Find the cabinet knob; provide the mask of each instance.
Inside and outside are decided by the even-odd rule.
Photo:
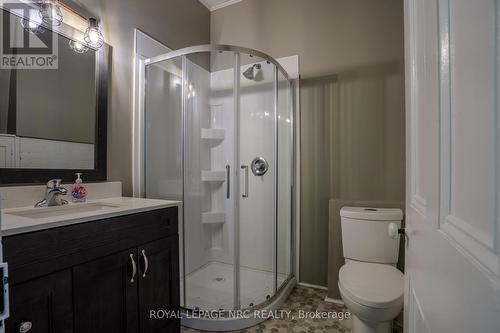
[[[24,321],[26,322],[22,322],[19,326],[19,332],[21,333],[25,333],[30,331],[33,325],[32,326],[32,322],[28,321]]]

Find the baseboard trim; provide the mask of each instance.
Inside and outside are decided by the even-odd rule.
[[[333,303],[335,304],[344,306],[345,305],[343,301],[342,300],[326,297],[325,297],[324,301],[326,302]]]
[[[328,290],[328,288],[324,286],[322,286],[311,284],[300,282],[297,284],[300,286],[307,287],[311,288],[324,290]]]

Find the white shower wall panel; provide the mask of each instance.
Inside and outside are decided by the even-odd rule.
[[[211,154],[211,159],[212,167],[224,169],[228,164],[231,174],[230,179],[229,198],[227,198],[227,182],[213,192],[215,207],[223,207],[225,214],[225,222],[221,225],[212,228],[213,245],[209,252],[210,259],[215,262],[221,262],[227,264],[234,264],[234,210],[235,200],[238,200],[238,195],[235,191],[235,174],[239,166],[235,161],[235,132],[234,123],[235,119],[234,110],[233,69],[229,69],[222,71],[212,72],[210,76],[211,95],[210,99],[211,111],[211,120],[210,124],[211,128],[224,129],[224,140],[221,142],[217,141],[213,143]]]

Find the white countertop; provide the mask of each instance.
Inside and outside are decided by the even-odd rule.
[[[86,203],[70,203],[67,205],[74,205],[97,204],[110,205],[97,210],[82,212],[70,212],[56,216],[31,218],[26,216],[12,215],[12,213],[27,211],[37,211],[45,209],[54,209],[54,207],[47,207],[35,208],[32,206],[11,208],[2,210],[1,230],[2,236],[6,236],[35,231],[74,224],[92,221],[124,215],[164,208],[178,206],[182,203],[177,201],[123,197],[117,197],[115,198],[110,198],[91,200],[86,201]]]

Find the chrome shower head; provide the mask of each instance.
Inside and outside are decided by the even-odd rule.
[[[249,80],[255,80],[256,76],[256,74],[254,70],[259,70],[261,69],[261,65],[259,64],[255,64],[253,65],[243,72],[243,76]]]

